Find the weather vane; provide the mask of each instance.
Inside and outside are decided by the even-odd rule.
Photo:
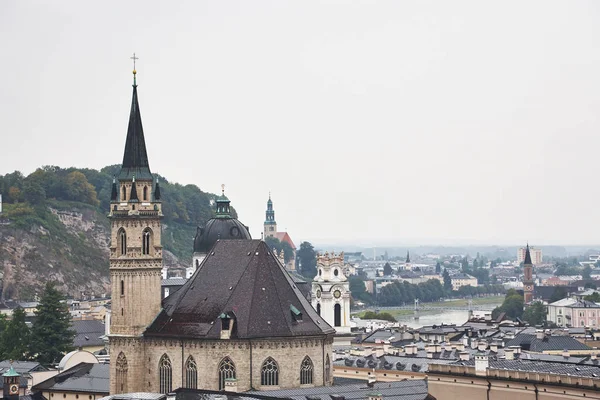
[[[223,184],[221,185],[222,189],[222,193],[224,196],[225,185],[226,184]]]

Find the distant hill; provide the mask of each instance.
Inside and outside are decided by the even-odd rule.
[[[55,280],[64,291],[77,298],[83,293],[90,295],[100,295],[109,291],[108,261],[110,234],[108,215],[112,180],[120,168],[117,164],[97,170],[48,166],[40,168],[26,177],[17,171],[0,177],[0,193],[3,197],[3,211],[0,215],[0,270],[3,275],[1,297],[7,299],[33,300],[47,280]],[[165,178],[157,175],[160,179],[164,218],[163,241],[165,264],[171,266],[188,266],[191,262],[193,239],[197,226],[202,225],[215,214],[211,202],[217,195],[201,191],[197,186],[171,183]]]

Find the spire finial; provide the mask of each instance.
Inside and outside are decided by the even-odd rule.
[[[222,184],[221,186],[222,190],[222,195],[224,195],[225,185],[226,184]]]
[[[136,58],[135,52],[134,52],[132,57],[129,58],[133,60],[133,70],[134,82],[134,86],[137,86],[136,81],[136,73],[137,75],[136,68],[136,60],[140,59],[137,56]]]

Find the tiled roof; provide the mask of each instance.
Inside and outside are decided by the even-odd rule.
[[[458,358],[458,355],[447,358],[440,357],[441,353],[438,353],[436,359],[427,358],[426,356],[421,357],[417,356],[395,356],[387,355],[379,357],[375,357],[371,356],[354,358],[352,357],[336,361],[333,364],[339,367],[351,367],[381,370],[417,372],[427,372],[429,364],[433,362],[440,364],[454,363]]]
[[[489,369],[522,371],[577,376],[593,378],[600,376],[600,368],[596,366],[579,364],[539,361],[520,360],[489,360]],[[474,366],[476,361],[470,360],[468,361],[457,361],[453,364],[457,365]]]
[[[536,335],[528,334],[517,334],[514,339],[509,340],[506,344],[506,346],[520,346],[525,350],[536,352],[563,350],[591,350],[590,347],[569,336],[547,336],[542,339],[538,339]]]
[[[600,308],[600,305],[597,304],[593,302],[585,300],[579,300],[565,307],[570,308]]]
[[[291,238],[287,232],[277,232],[276,237],[277,235],[277,239],[281,242],[287,242],[295,251],[296,247]]]
[[[12,366],[17,373],[21,374],[38,371],[45,371],[48,369],[44,367],[39,363],[32,361],[15,361],[5,360],[0,362],[0,374],[5,372]]]
[[[96,393],[109,393],[109,371],[110,365],[106,364],[101,364],[81,363],[32,387],[32,391],[62,391]]]
[[[73,341],[73,345],[75,348],[91,346],[100,346],[104,345],[104,341],[100,338],[105,335],[105,325],[102,321],[96,320],[74,320],[71,322],[72,328],[76,333]]]
[[[223,314],[231,314],[235,320],[231,338],[283,337],[333,334],[334,330],[319,316],[294,283],[292,279],[269,249],[266,243],[260,240],[223,240],[217,242],[192,278],[178,291],[163,301],[163,309],[144,334],[148,336],[168,336],[219,339],[221,326],[219,316]],[[292,306],[302,314],[302,320],[297,322],[292,317]]]
[[[376,392],[382,395],[384,399],[401,400],[423,400],[427,398],[428,394],[427,381],[418,379],[393,382],[381,382],[375,383],[373,387],[368,387],[366,383],[337,386],[324,386],[308,388],[260,391],[254,391],[243,393],[251,396],[254,394],[268,396],[272,398],[306,400],[308,396],[312,399],[326,399],[330,400],[333,395],[343,396],[347,400],[368,398],[368,394]]]
[[[187,279],[185,278],[169,278],[167,279],[163,279],[161,282],[161,286],[180,286],[184,285],[187,281]]]

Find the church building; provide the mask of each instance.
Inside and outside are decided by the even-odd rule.
[[[161,241],[162,209],[160,186],[150,171],[138,101],[136,74],[134,69],[133,95],[122,167],[113,183],[109,215],[111,228],[110,267],[112,306],[109,341],[110,355],[110,394],[138,392],[168,393],[179,387],[237,391],[295,388],[328,385],[332,383],[332,346],[334,330],[312,307],[299,290],[284,267],[262,240],[252,240],[246,226],[231,217],[229,199],[222,193],[216,201],[216,216],[199,230],[194,241],[194,264],[198,266],[192,277],[175,293],[161,301],[161,271],[163,258]]]
[[[275,219],[275,212],[273,208],[273,203],[269,192],[269,198],[267,202],[267,207],[264,225],[263,235],[265,240],[270,237],[276,238],[281,242],[285,242],[290,245],[293,251],[293,257],[286,263],[286,267],[288,270],[295,271],[296,269],[296,247],[290,236],[287,232],[279,232],[277,229],[277,223]]]
[[[524,275],[523,279],[524,297],[524,302],[525,306],[529,305],[533,301],[534,291],[533,269],[533,265],[530,253],[529,245],[527,243],[523,268]]]

